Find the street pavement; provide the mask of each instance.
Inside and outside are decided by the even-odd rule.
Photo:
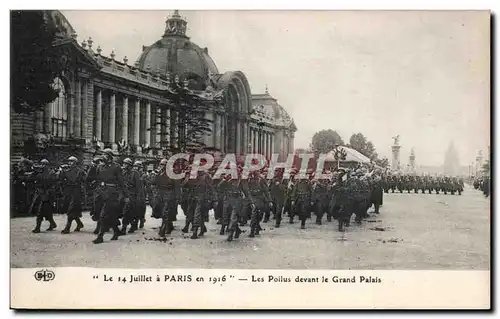
[[[249,238],[248,226],[238,240],[227,242],[225,236],[219,236],[219,227],[211,216],[207,235],[194,241],[180,231],[184,223],[184,215],[180,211],[175,231],[164,241],[155,241],[160,221],[148,218],[144,230],[121,237],[116,241],[110,241],[111,234],[105,235],[105,243],[96,245],[91,242],[95,237],[92,233],[95,225],[86,211],[83,220],[85,227],[81,232],[64,235],[60,233],[65,223],[65,216],[59,214],[55,217],[58,227],[56,231],[46,232],[47,222],[42,225],[42,233],[36,234],[31,233],[35,223],[35,217],[11,219],[11,267],[57,267],[152,268],[291,269],[319,269],[444,270],[463,269],[490,270],[490,200],[468,186],[462,195],[426,194],[384,194],[384,204],[379,215],[372,215],[359,226],[352,222],[346,233],[337,232],[337,222],[316,225],[312,219],[307,221],[306,230],[301,230],[298,223],[293,224],[283,223],[282,228],[273,228],[273,221],[263,225],[264,230],[257,238]],[[147,217],[151,213],[148,207]]]

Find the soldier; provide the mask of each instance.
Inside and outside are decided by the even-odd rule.
[[[371,181],[371,185],[370,204],[374,204],[374,212],[375,214],[379,214],[379,209],[380,207],[383,203],[383,192],[382,179],[379,171],[376,171],[374,175],[372,176]]]
[[[223,216],[224,206],[225,192],[223,188],[219,188],[219,185],[225,185],[225,183],[221,183],[225,180],[223,176],[217,178],[213,178],[213,184],[216,185],[215,188],[217,203],[216,207],[214,210],[214,217],[217,221],[218,226],[219,225],[223,225]],[[217,170],[217,168],[213,168],[215,169],[211,172],[211,176],[215,176],[214,175]],[[221,235],[224,235],[224,227],[222,227],[221,230]]]
[[[289,180],[285,179],[284,180],[283,171],[281,170],[277,172],[275,177],[270,186],[270,194],[273,202],[273,206],[275,213],[275,227],[278,228],[280,227],[285,207],[286,196],[288,185]]]
[[[305,222],[310,216],[311,190],[312,190],[310,182],[308,178],[303,178],[297,180],[291,194],[292,202],[291,201],[292,211],[290,217],[290,224],[293,224],[293,219],[296,214],[301,222],[301,229],[305,229]],[[312,170],[308,170],[308,175],[312,174]]]
[[[16,211],[17,214],[25,216],[33,215],[32,206],[33,198],[35,190],[34,185],[34,179],[32,178],[34,173],[33,168],[33,163],[30,159],[22,158],[19,163],[19,167],[17,171],[18,172],[14,172],[14,176],[13,182],[14,186],[13,188]]]
[[[248,202],[251,213],[250,219],[250,232],[249,237],[254,237],[259,234],[262,229],[260,225],[260,220],[262,219],[262,215],[266,208],[272,208],[272,203],[268,188],[266,183],[264,179],[260,176],[259,171],[254,171],[250,173],[248,182],[249,194],[247,204]]]
[[[207,207],[216,206],[217,199],[210,176],[206,171],[199,171],[196,179],[191,179],[188,174],[182,185],[183,190],[187,189],[190,194],[189,202],[186,214],[186,224],[185,231],[191,222],[193,226],[193,231],[191,239],[197,239],[205,234],[207,231],[205,224]]]
[[[139,181],[140,185],[139,192],[137,196],[137,203],[136,207],[137,211],[137,215],[139,222],[139,229],[142,229],[144,227],[145,219],[146,206],[147,182],[147,176],[143,170],[143,163],[140,161],[134,161],[134,170],[138,172],[139,176]],[[132,228],[131,230],[128,232],[132,232]]]
[[[314,210],[316,215],[316,224],[321,226],[322,222],[322,218],[324,213],[328,211],[329,197],[328,190],[329,192],[327,181],[326,179],[314,179],[312,187],[311,206]]]
[[[333,211],[334,215],[333,215],[338,221],[338,231],[344,231],[345,227],[349,226],[350,220],[352,214],[353,192],[353,187],[350,187],[351,179],[349,177],[348,171],[340,167],[338,177],[334,185],[334,190],[335,202],[339,209]]]
[[[84,226],[80,219],[82,216],[82,187],[85,180],[85,173],[81,168],[77,166],[78,159],[72,155],[68,160],[69,164],[68,168],[59,172],[59,177],[64,186],[63,191],[64,197],[63,211],[67,211],[67,222],[65,228],[60,232],[63,234],[69,234],[73,220],[75,220],[77,225],[75,232],[80,231]]]
[[[162,223],[159,232],[159,237],[165,237],[166,235],[171,233],[174,228],[173,222],[177,220],[177,210],[181,192],[179,181],[173,179],[168,176],[166,169],[167,159],[162,159],[157,171],[154,176],[152,181],[155,191],[155,199],[154,216],[160,215],[162,219]]]
[[[104,163],[96,168],[96,177],[97,181],[100,181],[102,189],[101,194],[103,201],[103,205],[99,219],[99,232],[96,239],[94,239],[93,243],[98,244],[103,243],[103,236],[106,231],[111,228],[113,229],[113,235],[111,240],[117,240],[121,233],[118,227],[119,223],[120,206],[120,197],[124,198],[125,205],[129,202],[127,189],[124,182],[122,170],[120,166],[113,162],[113,151],[110,149],[105,149],[103,159]]]
[[[93,190],[92,194],[93,198],[92,203],[92,207],[90,213],[92,220],[96,222],[96,227],[93,233],[96,235],[99,234],[100,228],[100,216],[103,205],[104,207],[103,190],[103,186],[101,185],[101,181],[97,179],[97,168],[104,164],[103,158],[97,155],[92,161],[86,177],[87,185]]]
[[[241,166],[238,166],[238,177],[234,178],[230,175],[225,176],[219,183],[217,189],[224,189],[223,214],[221,230],[220,234],[223,235],[226,228],[228,235],[227,240],[231,241],[238,238],[242,232],[238,224],[240,214],[242,214],[243,210],[244,199],[250,197],[247,180],[241,179],[241,174],[242,170]]]
[[[36,226],[32,232],[35,233],[40,233],[41,224],[44,218],[51,224],[47,230],[48,232],[58,227],[53,218],[53,215],[55,211],[55,207],[53,205],[53,187],[57,181],[57,176],[52,172],[48,168],[49,163],[47,159],[42,159],[33,176],[35,183],[35,194],[32,205],[37,217],[36,218]]]
[[[354,206],[353,211],[356,215],[356,222],[361,223],[362,219],[367,217],[367,211],[369,206],[370,194],[370,188],[367,180],[362,171],[358,169],[355,173],[355,177],[353,180],[355,187],[353,192],[354,194]]]
[[[122,224],[121,235],[127,235],[127,228],[130,223],[131,226],[129,232],[134,233],[138,228],[139,219],[138,210],[138,201],[143,191],[140,174],[138,171],[133,169],[133,161],[129,158],[125,158],[123,161],[123,176],[124,182],[128,195],[128,200],[123,207],[123,217]]]

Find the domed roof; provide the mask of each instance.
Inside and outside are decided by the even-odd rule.
[[[218,74],[218,70],[214,62],[209,55],[207,48],[201,48],[190,40],[186,35],[187,22],[182,18],[176,10],[172,16],[167,19],[166,24],[165,32],[162,38],[153,44],[147,47],[143,47],[143,52],[137,61],[136,66],[140,69],[164,75],[168,73],[171,75],[178,74],[181,80],[187,79],[190,80],[190,87],[201,90],[205,89],[207,81],[212,74]]]

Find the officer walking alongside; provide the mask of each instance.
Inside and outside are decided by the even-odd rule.
[[[47,230],[48,232],[56,228],[57,226],[53,218],[53,215],[55,211],[55,207],[53,205],[53,188],[57,180],[57,176],[48,168],[49,161],[45,159],[41,159],[39,166],[36,168],[35,175],[33,176],[35,183],[35,195],[33,199],[33,208],[36,213],[36,225],[32,232],[35,233],[40,233],[41,224],[44,218],[51,224]]]
[[[82,188],[85,178],[85,173],[81,168],[77,166],[78,159],[72,155],[68,160],[69,164],[69,168],[61,171],[59,177],[63,184],[64,203],[63,207],[67,214],[67,222],[65,228],[60,232],[63,234],[69,234],[73,220],[76,221],[77,226],[75,232],[80,231],[84,226],[80,219],[82,216]]]
[[[113,162],[113,151],[110,149],[104,149],[104,164],[98,167],[97,166],[96,175],[97,180],[101,181],[102,190],[103,206],[100,216],[100,224],[98,236],[92,243],[98,244],[103,243],[103,237],[106,231],[111,228],[113,229],[113,235],[111,240],[117,240],[121,232],[118,227],[119,223],[120,206],[120,197],[123,197],[126,204],[130,201],[128,197],[128,193],[124,182],[122,169],[119,165]]]
[[[129,232],[134,233],[138,228],[139,217],[138,214],[138,201],[139,197],[143,191],[143,189],[140,178],[140,175],[138,171],[133,169],[133,161],[129,158],[123,159],[123,176],[126,190],[127,190],[129,200],[125,204],[123,210],[123,215],[121,235],[126,235],[128,225],[131,225]]]

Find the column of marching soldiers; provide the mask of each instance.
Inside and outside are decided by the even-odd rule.
[[[206,234],[209,211],[213,209],[215,218],[220,226],[220,235],[226,236],[229,242],[243,234],[242,226],[250,226],[249,237],[254,237],[262,231],[261,223],[266,223],[274,219],[274,227],[279,228],[284,218],[288,218],[288,224],[294,224],[297,218],[301,229],[305,229],[306,221],[315,215],[315,224],[322,225],[324,215],[328,223],[337,220],[339,232],[349,226],[351,218],[355,214],[355,221],[359,223],[368,216],[368,209],[373,205],[377,215],[383,202],[383,192],[419,189],[447,193],[462,192],[463,186],[458,179],[419,178],[388,174],[380,169],[375,169],[370,172],[365,168],[353,170],[338,168],[332,174],[332,179],[316,179],[313,170],[308,170],[305,178],[295,178],[299,171],[293,167],[290,176],[284,176],[284,169],[276,169],[275,178],[267,180],[267,168],[251,172],[248,179],[242,178],[242,165],[237,166],[238,176],[222,175],[218,179],[213,178],[217,166],[207,172],[200,170],[195,179],[189,178],[191,165],[174,166],[175,173],[186,172],[186,178],[180,180],[172,179],[166,173],[167,159],[160,159],[155,171],[146,171],[144,163],[125,158],[120,165],[113,160],[113,150],[106,149],[101,156],[96,156],[87,170],[78,164],[78,159],[72,155],[65,164],[53,169],[45,158],[37,163],[23,159],[14,177],[14,192],[23,193],[13,201],[28,203],[30,215],[36,215],[36,225],[32,232],[40,233],[43,219],[49,222],[48,232],[57,228],[53,217],[58,202],[62,203],[60,210],[67,215],[66,225],[60,233],[69,234],[74,220],[76,224],[74,231],[80,231],[84,226],[82,222],[83,193],[86,188],[92,189],[92,202],[90,214],[96,223],[94,243],[102,243],[107,232],[113,230],[112,241],[143,228],[146,221],[146,205],[150,205],[152,209],[151,217],[162,221],[158,235],[163,238],[173,232],[180,205],[185,215],[185,222],[182,233],[190,233],[193,240]],[[56,185],[62,185],[60,195],[56,190]],[[34,192],[27,191],[32,184]]]

